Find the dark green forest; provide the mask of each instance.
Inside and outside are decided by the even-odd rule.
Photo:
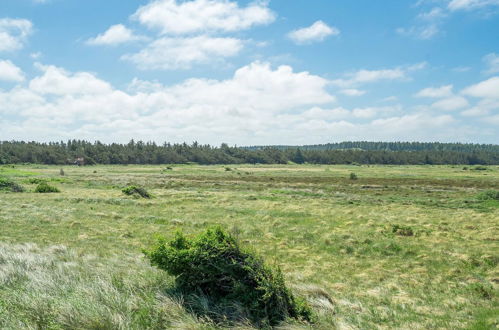
[[[288,146],[244,147],[232,147],[226,144],[216,147],[195,142],[191,144],[157,144],[153,142],[131,141],[127,144],[92,142],[77,140],[70,140],[66,142],[41,143],[37,142],[9,141],[0,142],[0,164],[22,164],[27,163],[64,165],[65,164],[74,164],[77,158],[83,158],[85,165],[106,164],[186,164],[190,163],[205,164],[284,164],[288,163],[333,164],[378,164],[411,165],[425,164],[438,165],[442,164],[479,165],[499,165],[499,145],[462,144],[458,143],[380,142],[347,142],[297,147]]]

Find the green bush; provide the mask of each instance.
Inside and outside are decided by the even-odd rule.
[[[0,191],[20,192],[24,192],[24,188],[20,185],[16,183],[15,182],[5,178],[0,178]]]
[[[357,180],[358,178],[358,176],[354,173],[350,173],[350,180]]]
[[[286,287],[283,275],[279,269],[274,269],[265,264],[263,260],[251,252],[240,247],[236,239],[219,228],[209,230],[195,238],[189,239],[179,232],[171,242],[160,240],[156,246],[144,252],[152,264],[176,277],[177,288],[183,293],[189,295],[205,295],[215,306],[216,313],[209,313],[211,318],[217,320],[217,313],[224,311],[219,320],[242,320],[246,319],[259,326],[273,326],[289,317],[308,321],[312,320],[312,311],[305,302],[294,297],[290,290]]]
[[[499,190],[489,190],[483,192],[478,195],[478,199],[483,201],[490,200],[499,200]]]
[[[38,193],[57,193],[61,191],[56,187],[50,185],[44,182],[42,182],[35,188],[35,192]]]
[[[152,197],[149,193],[148,191],[141,187],[134,186],[132,185],[122,189],[122,191],[125,195],[132,196],[139,196],[143,198],[150,198]]]

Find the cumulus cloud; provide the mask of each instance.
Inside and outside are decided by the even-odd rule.
[[[135,64],[141,69],[161,69],[165,70],[180,69],[189,69],[195,64],[203,64],[211,62],[214,59],[228,58],[236,55],[240,52],[244,45],[243,41],[235,38],[217,38],[206,36],[196,36],[198,37],[176,38],[161,38],[152,42],[145,48],[139,52],[134,54],[126,54],[121,58]]]
[[[467,129],[451,116],[426,111],[411,113],[399,105],[383,107],[362,107],[349,110],[340,106],[334,106],[335,98],[328,90],[329,83],[327,79],[307,72],[296,72],[289,66],[272,67],[269,63],[255,62],[235,71],[233,76],[225,80],[189,79],[177,84],[166,86],[154,81],[134,79],[126,91],[115,88],[107,82],[88,72],[70,72],[58,67],[37,65],[42,72],[25,85],[19,85],[7,91],[0,91],[0,139],[17,139],[54,140],[73,138],[98,139],[106,142],[119,141],[124,142],[132,138],[146,140],[179,142],[196,140],[214,144],[228,142],[240,145],[321,143],[333,140],[438,140],[475,139],[484,132]]]
[[[32,33],[33,25],[30,20],[22,19],[2,18],[4,19],[0,19],[0,52],[5,51],[12,51],[17,50],[22,48],[28,36]]]
[[[83,94],[93,94],[91,95],[107,93],[111,90],[111,84],[99,79],[92,74],[86,72],[70,73],[61,68],[53,66],[46,66],[38,64],[37,66],[44,74],[31,80],[29,84],[30,90],[42,95],[49,94],[65,96]]]
[[[89,45],[110,45],[112,46],[131,42],[146,39],[143,37],[135,35],[130,29],[121,24],[111,26],[105,33],[101,34],[94,38],[88,39],[86,43]]]
[[[466,95],[478,98],[482,98],[499,99],[499,77],[493,77],[489,79],[468,87],[461,92]]]
[[[297,44],[303,44],[322,41],[329,36],[334,35],[340,35],[340,31],[337,27],[332,27],[323,22],[319,20],[312,25],[308,27],[303,28],[292,31],[287,36]]]
[[[22,82],[25,79],[24,74],[21,69],[8,60],[0,60],[0,81]]]
[[[262,1],[256,1],[243,8],[239,7],[238,3],[234,1],[220,0],[196,0],[190,1],[164,0],[157,0],[139,8],[136,13],[132,15],[132,19],[136,20],[149,28],[157,30],[163,34],[184,34],[214,32],[232,32],[247,29],[257,25],[265,25],[273,22],[276,16],[268,7],[266,2]]]
[[[447,86],[435,87],[431,87],[423,89],[416,94],[415,93],[415,97],[424,98],[440,98],[449,97],[453,95],[453,85],[445,85]]]

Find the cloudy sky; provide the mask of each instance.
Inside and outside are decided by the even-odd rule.
[[[0,0],[0,140],[22,140],[55,141],[75,138],[108,142],[126,142],[133,138],[137,140],[247,145],[264,144],[314,144],[349,140],[420,141],[499,143],[499,0],[275,0],[265,1],[193,0]]]

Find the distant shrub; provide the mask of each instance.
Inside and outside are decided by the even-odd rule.
[[[52,186],[47,183],[43,182],[44,183],[40,183],[35,189],[35,192],[38,193],[57,193],[61,191],[56,187]]]
[[[64,176],[65,174],[64,170],[61,168],[59,174],[61,175],[59,176]]]
[[[0,178],[0,191],[20,192],[24,192],[24,188],[20,185],[15,182],[5,178]]]
[[[225,171],[231,171],[233,170],[229,167],[225,167]]]
[[[400,236],[414,236],[414,232],[412,228],[408,226],[403,226],[395,224],[396,225],[392,225],[392,233],[396,234]]]
[[[148,199],[152,197],[149,192],[145,189],[144,188],[132,185],[133,186],[129,186],[123,189],[122,190],[123,193],[128,196],[139,196],[143,198],[147,198]]]
[[[488,168],[483,166],[477,166],[473,168],[473,170],[480,171],[484,171],[488,170]]]
[[[354,173],[350,173],[350,180],[357,180],[358,178],[358,176]]]
[[[239,319],[249,319],[255,324],[263,327],[275,325],[289,317],[309,321],[313,318],[311,310],[305,302],[294,297],[290,290],[286,287],[283,275],[279,269],[274,269],[265,264],[261,258],[241,247],[235,238],[220,228],[209,230],[193,239],[189,239],[181,233],[177,233],[175,238],[171,241],[160,240],[156,246],[145,252],[152,264],[176,277],[176,285],[183,293],[196,295],[203,294],[217,306],[216,310],[228,312],[220,318]]]
[[[481,193],[477,196],[479,200],[485,201],[486,200],[499,200],[499,190],[489,190]]]

